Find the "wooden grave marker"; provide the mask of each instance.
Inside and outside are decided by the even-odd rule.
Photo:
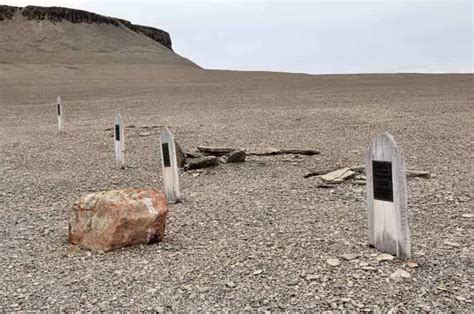
[[[162,163],[164,182],[165,192],[169,203],[177,203],[181,201],[178,172],[176,150],[175,142],[174,137],[170,131],[166,126],[162,131],[160,135],[161,165]]]
[[[121,115],[118,112],[115,117],[114,129],[115,155],[116,167],[119,169],[124,169],[125,167],[125,163],[124,156],[125,146],[124,129],[122,123]]]
[[[57,96],[56,103],[57,109],[58,123],[58,127],[60,133],[63,129],[63,125],[64,111],[62,103],[62,98],[61,96]]]
[[[382,133],[376,137],[367,149],[365,162],[367,178],[367,197],[369,228],[369,244],[381,251],[394,255],[402,259],[407,259],[411,257],[410,234],[408,220],[407,191],[407,186],[405,162],[404,158],[397,144],[389,133]]]

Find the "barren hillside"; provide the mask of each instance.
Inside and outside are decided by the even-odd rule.
[[[48,8],[30,6],[23,8],[4,6],[0,6],[0,63],[70,63],[83,64],[112,63],[138,63],[189,66],[195,66],[192,62],[178,55],[172,51],[170,35],[164,31],[149,27],[132,24],[128,21],[104,16],[84,11],[56,7]]]

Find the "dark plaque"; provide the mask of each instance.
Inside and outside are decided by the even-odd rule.
[[[389,202],[393,202],[393,191],[392,168],[392,163],[388,161],[378,161],[372,160],[373,181],[374,199]]]
[[[163,161],[164,167],[169,167],[171,166],[170,159],[169,147],[168,143],[163,143],[162,146]]]
[[[60,104],[57,104],[57,109],[58,115],[61,115],[61,111]]]
[[[120,141],[120,125],[116,124],[115,125],[115,137],[116,141]]]

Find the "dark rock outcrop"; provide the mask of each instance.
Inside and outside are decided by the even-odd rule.
[[[15,12],[19,9],[16,7],[8,6],[4,5],[0,5],[0,21],[10,19],[14,16]]]
[[[0,21],[12,19],[16,12],[21,12],[21,15],[30,20],[48,20],[54,22],[61,22],[63,19],[72,23],[107,24],[113,25],[117,27],[123,26],[137,33],[140,33],[158,42],[172,51],[172,43],[169,33],[162,30],[147,26],[135,25],[126,20],[105,16],[86,11],[60,7],[48,7],[32,6],[20,7],[0,5]]]

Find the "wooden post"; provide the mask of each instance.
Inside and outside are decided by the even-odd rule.
[[[162,131],[160,135],[161,162],[163,170],[164,182],[166,196],[169,203],[176,203],[180,202],[181,195],[180,197],[179,181],[177,164],[176,149],[174,137],[170,131],[166,126]]]
[[[377,136],[369,146],[366,153],[367,193],[367,197],[369,228],[369,244],[382,251],[396,256],[402,259],[407,259],[411,257],[410,233],[408,219],[406,171],[404,158],[397,144],[389,133],[384,133]]]
[[[115,147],[115,153],[116,167],[119,169],[124,169],[125,167],[124,155],[125,145],[124,131],[122,123],[121,115],[117,113],[115,117],[114,131]]]
[[[56,103],[57,107],[58,123],[58,127],[60,133],[63,129],[63,119],[64,113],[61,96],[57,96]]]

